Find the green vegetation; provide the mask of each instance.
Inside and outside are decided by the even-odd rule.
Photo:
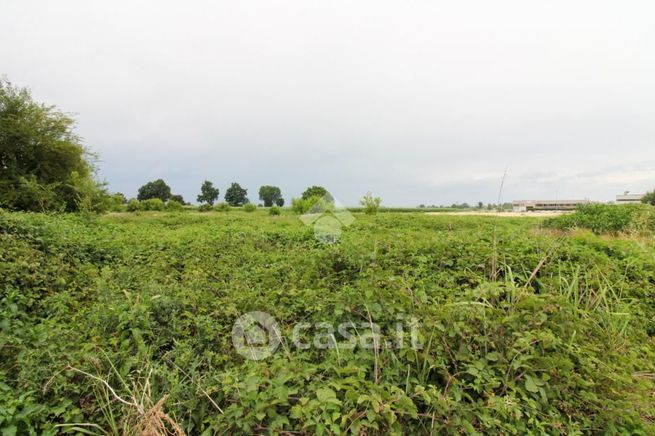
[[[161,179],[157,179],[157,180],[149,182],[139,188],[138,193],[137,200],[143,201],[153,199],[158,199],[164,202],[168,201],[172,196],[171,192],[171,188]]]
[[[650,192],[649,192],[642,198],[642,202],[646,204],[648,204],[652,206],[655,206],[655,190]]]
[[[318,186],[311,186],[304,191],[301,196],[301,200],[309,200],[313,198],[323,198],[329,202],[333,202],[334,200],[331,194],[324,187]]]
[[[197,197],[197,201],[201,203],[206,203],[210,206],[213,206],[215,201],[219,198],[219,189],[215,188],[212,182],[205,180],[201,186],[201,193]]]
[[[563,215],[546,221],[547,226],[564,230],[568,230],[577,228],[590,230],[597,234],[610,233],[650,233],[655,232],[655,210],[652,206],[638,205],[616,205],[591,204],[580,206],[575,213]]]
[[[247,189],[242,188],[238,183],[234,182],[230,186],[226,191],[225,196],[225,200],[230,206],[237,207],[249,203],[247,196]]]
[[[324,245],[293,213],[270,217],[264,208],[251,213],[187,213],[147,212],[94,217],[0,212],[0,431],[4,434],[53,434],[57,433],[136,434],[155,417],[173,432],[176,423],[188,434],[261,434],[293,432],[301,434],[522,434],[531,433],[568,434],[593,433],[653,434],[655,402],[655,261],[652,241],[599,237],[588,231],[565,234],[542,230],[538,219],[508,219],[389,213],[374,215],[358,214],[336,245]],[[337,347],[300,349],[291,342],[293,327],[298,323],[376,322],[383,336],[374,349],[352,348],[337,335]],[[257,309],[276,317],[284,342],[274,355],[259,362],[237,355],[231,341],[232,326],[242,314]],[[421,349],[385,347],[399,319],[416,318]]]
[[[284,204],[284,200],[282,198],[282,194],[280,188],[275,186],[265,185],[260,187],[259,194],[259,199],[264,202],[264,207],[270,207],[282,200],[282,205]]]
[[[381,202],[382,201],[380,197],[373,197],[369,191],[362,199],[359,203],[363,206],[365,214],[375,214],[379,211]]]
[[[105,191],[104,186],[93,179],[92,157],[74,131],[75,124],[74,120],[53,106],[49,106],[33,101],[28,90],[16,88],[0,78],[0,207],[13,210],[45,211],[74,211],[97,212],[106,210],[111,202]]]

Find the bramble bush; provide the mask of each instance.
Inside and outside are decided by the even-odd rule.
[[[164,398],[159,410],[175,420],[187,434],[463,434],[653,434],[655,391],[655,261],[649,241],[594,236],[591,232],[561,235],[540,231],[539,220],[387,213],[374,217],[361,214],[334,245],[321,244],[297,216],[284,214],[274,219],[237,210],[229,214],[118,214],[89,221],[79,216],[0,212],[0,432],[7,434],[55,434],[74,430],[66,425],[113,434],[136,433],[141,414],[133,407],[114,400],[104,381],[124,399],[134,399],[148,410]],[[298,349],[289,341],[296,322],[376,322],[382,329],[381,345],[392,339],[398,319],[416,317],[422,348],[350,348],[337,336],[337,347]],[[237,317],[252,310],[265,310],[277,319],[284,345],[265,361],[250,361],[237,354],[231,342],[231,330]]]
[[[581,206],[573,213],[546,220],[545,226],[565,230],[577,228],[587,229],[597,234],[608,233],[647,233],[655,231],[655,208],[645,205],[618,205],[590,204]]]

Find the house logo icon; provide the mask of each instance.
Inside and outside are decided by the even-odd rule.
[[[334,244],[340,239],[343,227],[350,226],[355,220],[352,214],[335,199],[329,194],[316,201],[306,213],[300,216],[300,220],[307,226],[313,227],[315,238],[320,242],[326,244]]]

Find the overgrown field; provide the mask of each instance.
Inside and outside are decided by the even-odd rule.
[[[269,216],[265,209],[251,213],[239,212],[117,214],[93,218],[0,212],[0,433],[5,434],[52,434],[66,431],[99,434],[134,433],[158,425],[189,434],[332,434],[543,433],[558,434],[599,433],[654,434],[655,416],[655,251],[652,240],[597,236],[590,232],[563,233],[543,228],[540,220],[388,213],[371,216],[357,214],[336,245],[317,243],[312,230],[293,215]],[[237,354],[231,340],[232,326],[242,314],[261,310],[274,316],[280,327],[282,346],[268,359],[254,361]],[[350,321],[380,325],[383,337],[371,347],[350,347],[338,334],[327,349],[295,347],[290,338],[297,322],[337,324]],[[386,347],[398,321],[415,317],[422,346]]]

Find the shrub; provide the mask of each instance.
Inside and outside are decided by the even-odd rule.
[[[165,207],[165,204],[161,199],[157,198],[153,198],[142,201],[143,210],[148,211],[163,211]]]
[[[204,204],[203,204],[198,207],[198,212],[208,212],[213,210],[212,206],[206,203]]]
[[[655,206],[655,191],[651,191],[653,192],[648,192],[642,199],[642,203],[650,205]]]
[[[281,214],[281,210],[280,208],[276,206],[272,206],[269,210],[269,215],[275,216]]]
[[[367,214],[376,214],[380,207],[381,201],[381,197],[372,197],[372,195],[369,191],[362,199],[360,202],[361,205],[364,206],[364,212]]]
[[[249,213],[254,212],[257,208],[254,204],[250,203],[246,203],[243,207],[243,209],[244,211]]]
[[[169,200],[166,205],[166,210],[171,211],[182,211],[184,208],[182,204],[177,201],[173,200]]]
[[[127,206],[127,211],[130,212],[134,212],[139,211],[143,209],[143,207],[140,201],[136,199],[133,198],[128,201]]]
[[[224,203],[220,203],[214,206],[214,210],[218,212],[229,212],[230,210],[231,209],[229,204],[222,202]]]
[[[545,224],[548,227],[557,228],[563,230],[578,228],[588,229],[597,234],[627,232],[642,232],[655,231],[655,212],[651,207],[637,204],[633,205],[620,205],[590,204],[580,206],[574,213],[561,216],[547,220]]]
[[[327,210],[334,209],[334,204],[330,200],[325,197],[312,196],[306,199],[296,198],[292,199],[292,210],[296,213],[300,214],[309,213],[321,213]]]

